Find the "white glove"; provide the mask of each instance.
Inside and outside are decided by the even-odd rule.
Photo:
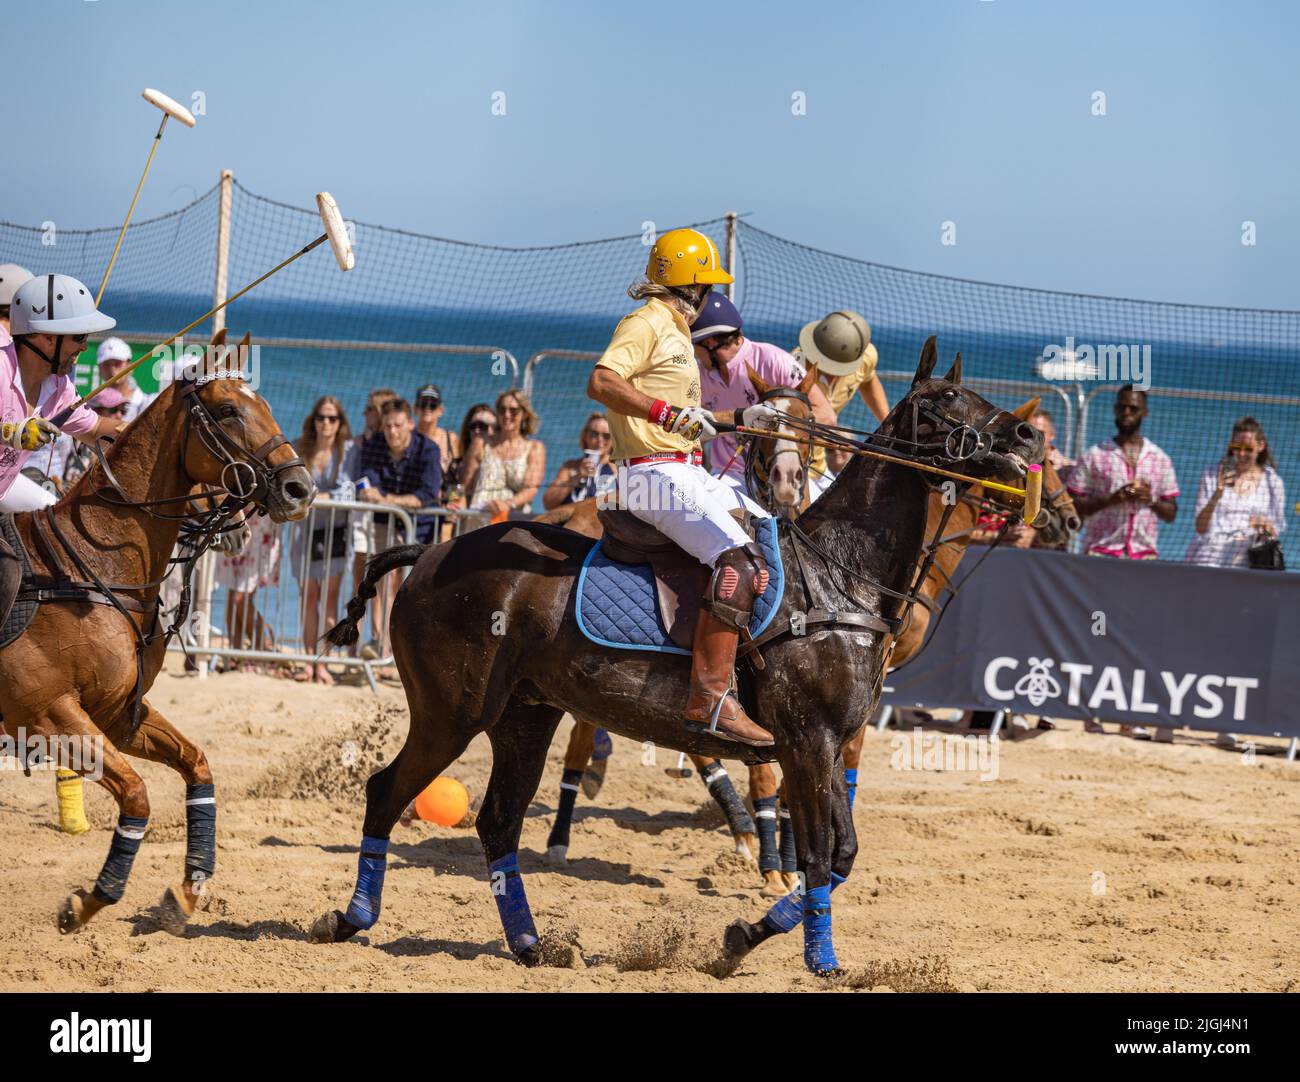
[[[775,428],[781,412],[767,402],[760,402],[746,408],[742,414],[742,424],[746,427]]]
[[[718,434],[714,423],[716,419],[711,411],[698,406],[690,406],[682,409],[671,428],[672,433],[679,434],[692,441],[698,440],[702,442],[715,438]]]

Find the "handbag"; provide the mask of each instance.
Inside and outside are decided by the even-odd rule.
[[[1279,540],[1262,530],[1258,530],[1250,544],[1247,553],[1248,566],[1252,569],[1282,571],[1286,569],[1284,556]]]

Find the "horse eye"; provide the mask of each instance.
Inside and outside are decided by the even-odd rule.
[[[227,404],[221,407],[220,416],[224,419],[232,418],[237,416],[239,411],[235,405],[231,404]]]
[[[943,397],[948,400],[952,400],[957,398],[957,390],[950,388],[943,392]]]

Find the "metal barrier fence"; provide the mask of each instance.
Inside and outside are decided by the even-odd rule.
[[[273,524],[263,517],[250,520],[252,539],[242,552],[234,556],[208,553],[197,572],[192,616],[170,651],[187,653],[195,659],[200,677],[206,677],[217,659],[290,666],[323,664],[361,670],[372,690],[378,690],[373,669],[392,665],[393,659],[387,632],[387,613],[396,590],[410,569],[402,569],[382,582],[379,596],[369,606],[356,653],[344,653],[315,646],[323,632],[338,619],[348,598],[353,595],[363,560],[391,546],[414,541],[423,522],[434,521],[433,541],[455,537],[487,523],[489,517],[480,512],[431,507],[416,511],[353,500],[318,499],[307,519],[297,523]],[[175,605],[180,585],[173,583],[164,607]],[[223,610],[218,622],[216,608]]]

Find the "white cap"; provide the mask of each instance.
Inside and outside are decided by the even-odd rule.
[[[0,306],[10,305],[13,296],[19,287],[32,278],[30,273],[16,264],[0,264]]]
[[[133,359],[131,349],[125,341],[118,337],[113,336],[105,339],[99,346],[97,352],[97,364],[108,362],[124,361],[128,362]]]
[[[95,333],[111,329],[117,321],[97,310],[94,297],[81,282],[69,276],[58,274],[47,274],[29,280],[18,289],[11,301],[11,333],[14,338],[29,334],[75,335]]]

